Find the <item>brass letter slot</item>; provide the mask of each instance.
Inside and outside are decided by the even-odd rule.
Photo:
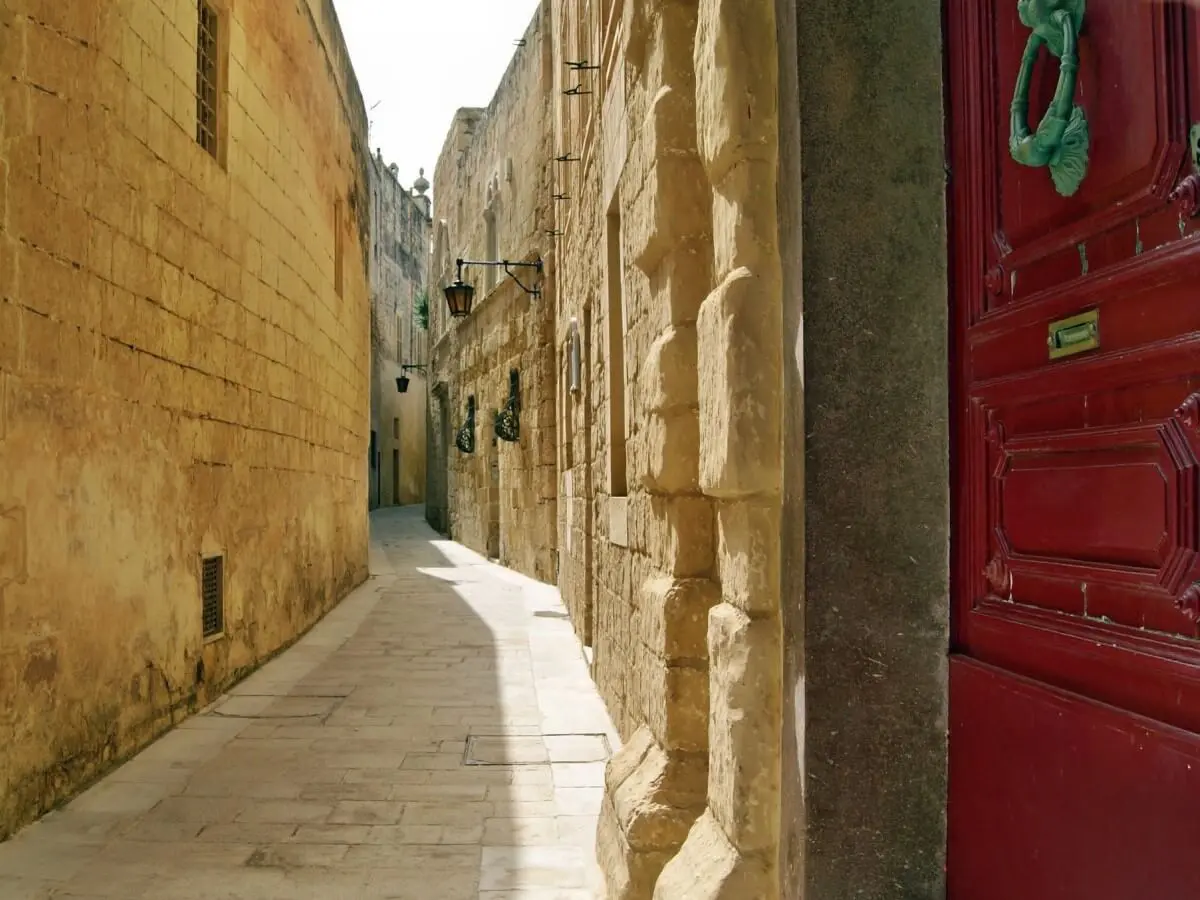
[[[1098,310],[1091,311],[1052,323],[1049,327],[1049,358],[1055,360],[1099,348],[1099,339]]]

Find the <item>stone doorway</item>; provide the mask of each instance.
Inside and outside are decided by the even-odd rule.
[[[495,561],[501,558],[500,496],[501,478],[498,441],[494,434],[489,441],[490,451],[488,460],[487,481],[487,556]]]

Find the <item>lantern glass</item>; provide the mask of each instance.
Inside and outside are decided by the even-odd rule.
[[[457,281],[455,283],[446,287],[444,291],[450,314],[454,318],[463,318],[469,315],[472,307],[474,291],[473,285]]]
[[[410,379],[406,376],[401,376],[396,379],[397,387],[399,393],[407,393],[410,383]]]

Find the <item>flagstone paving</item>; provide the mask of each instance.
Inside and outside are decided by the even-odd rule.
[[[605,760],[618,743],[555,590],[510,572],[431,532],[417,508],[376,512],[372,518],[371,579],[291,649],[63,808],[0,846],[1,899],[149,900],[591,900],[599,884],[593,849]]]

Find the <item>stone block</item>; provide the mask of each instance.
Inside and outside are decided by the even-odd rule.
[[[655,742],[649,728],[641,727],[629,743],[609,761],[606,777],[606,803],[610,805],[620,832],[632,852],[672,852],[681,845],[694,821],[704,808],[705,786],[703,756],[672,756]]]
[[[639,672],[643,680],[646,703],[646,720],[657,741],[667,750],[688,753],[702,753],[708,746],[709,704],[709,676],[707,667],[694,661],[680,664],[672,664],[648,654],[648,660]]]
[[[722,592],[726,601],[751,614],[775,614],[780,605],[781,565],[780,535],[782,526],[780,501],[775,497],[756,497],[746,500],[721,502],[717,504],[718,538],[718,564]]]
[[[702,496],[688,496],[666,497],[635,495],[630,504],[648,515],[647,532],[647,557],[662,571],[670,575],[683,578],[707,577],[715,570],[715,518],[710,500]]]
[[[643,411],[650,413],[663,413],[683,407],[694,407],[697,403],[697,336],[694,326],[668,327],[650,346],[640,381]]]
[[[753,620],[736,608],[724,603],[710,612],[709,640],[711,673],[711,721],[708,798],[711,813],[735,847],[744,852],[769,852],[776,844],[779,826],[781,711],[780,691],[782,660],[780,626],[777,618]]]
[[[692,0],[664,0],[653,4],[653,40],[647,65],[648,70],[646,80],[652,91],[662,85],[668,85],[691,89],[694,83],[693,49],[697,34],[698,4]]]
[[[604,875],[605,887],[604,900],[650,900],[656,879],[671,856],[670,852],[635,852],[631,850],[620,829],[615,812],[610,803],[604,803],[597,826],[596,850],[598,863]]]
[[[780,286],[778,269],[761,274],[738,268],[704,302],[699,319],[700,427],[702,435],[700,469],[701,488],[712,497],[726,498],[778,493],[782,483],[782,402],[779,386],[782,382]]]
[[[709,813],[705,813],[696,823],[679,853],[665,866],[658,879],[652,896],[653,900],[764,900],[778,900],[779,890],[775,867],[765,859],[742,856],[730,843],[719,825]]]
[[[24,582],[28,576],[26,511],[24,507],[0,505],[0,591],[9,584]]]
[[[643,459],[639,469],[642,473],[641,484],[650,492],[663,495],[694,494],[699,491],[699,409],[685,407],[658,414],[652,414],[644,421],[638,444]]]
[[[647,275],[655,273],[667,255],[677,246],[679,241],[697,233],[708,233],[711,227],[711,201],[702,167],[697,156],[680,155],[665,149],[657,158],[647,177],[643,191],[639,196],[624,227],[626,235],[628,259]]]
[[[15,304],[0,295],[0,371],[15,372],[19,367],[21,351],[22,319],[21,309]]]
[[[637,632],[642,643],[653,653],[670,663],[686,660],[703,661],[708,659],[707,639],[709,611],[720,602],[721,590],[715,582],[707,579],[677,579],[657,575],[643,584],[636,614]]]
[[[774,160],[778,131],[778,115],[776,102],[778,79],[775,9],[773,0],[701,0],[694,51],[699,148],[711,181],[715,184],[722,180],[727,169],[737,162],[749,158]]]
[[[654,285],[657,291],[656,302],[666,306],[669,324],[678,327],[695,325],[702,304],[712,287],[712,241],[707,226],[704,232],[681,237],[672,250],[664,259],[656,274]]]
[[[717,279],[723,278],[731,271],[743,267],[755,272],[772,272],[781,268],[778,252],[778,221],[776,197],[777,169],[773,161],[747,160],[730,167],[720,182],[713,187],[712,226],[714,247],[713,266]]]

